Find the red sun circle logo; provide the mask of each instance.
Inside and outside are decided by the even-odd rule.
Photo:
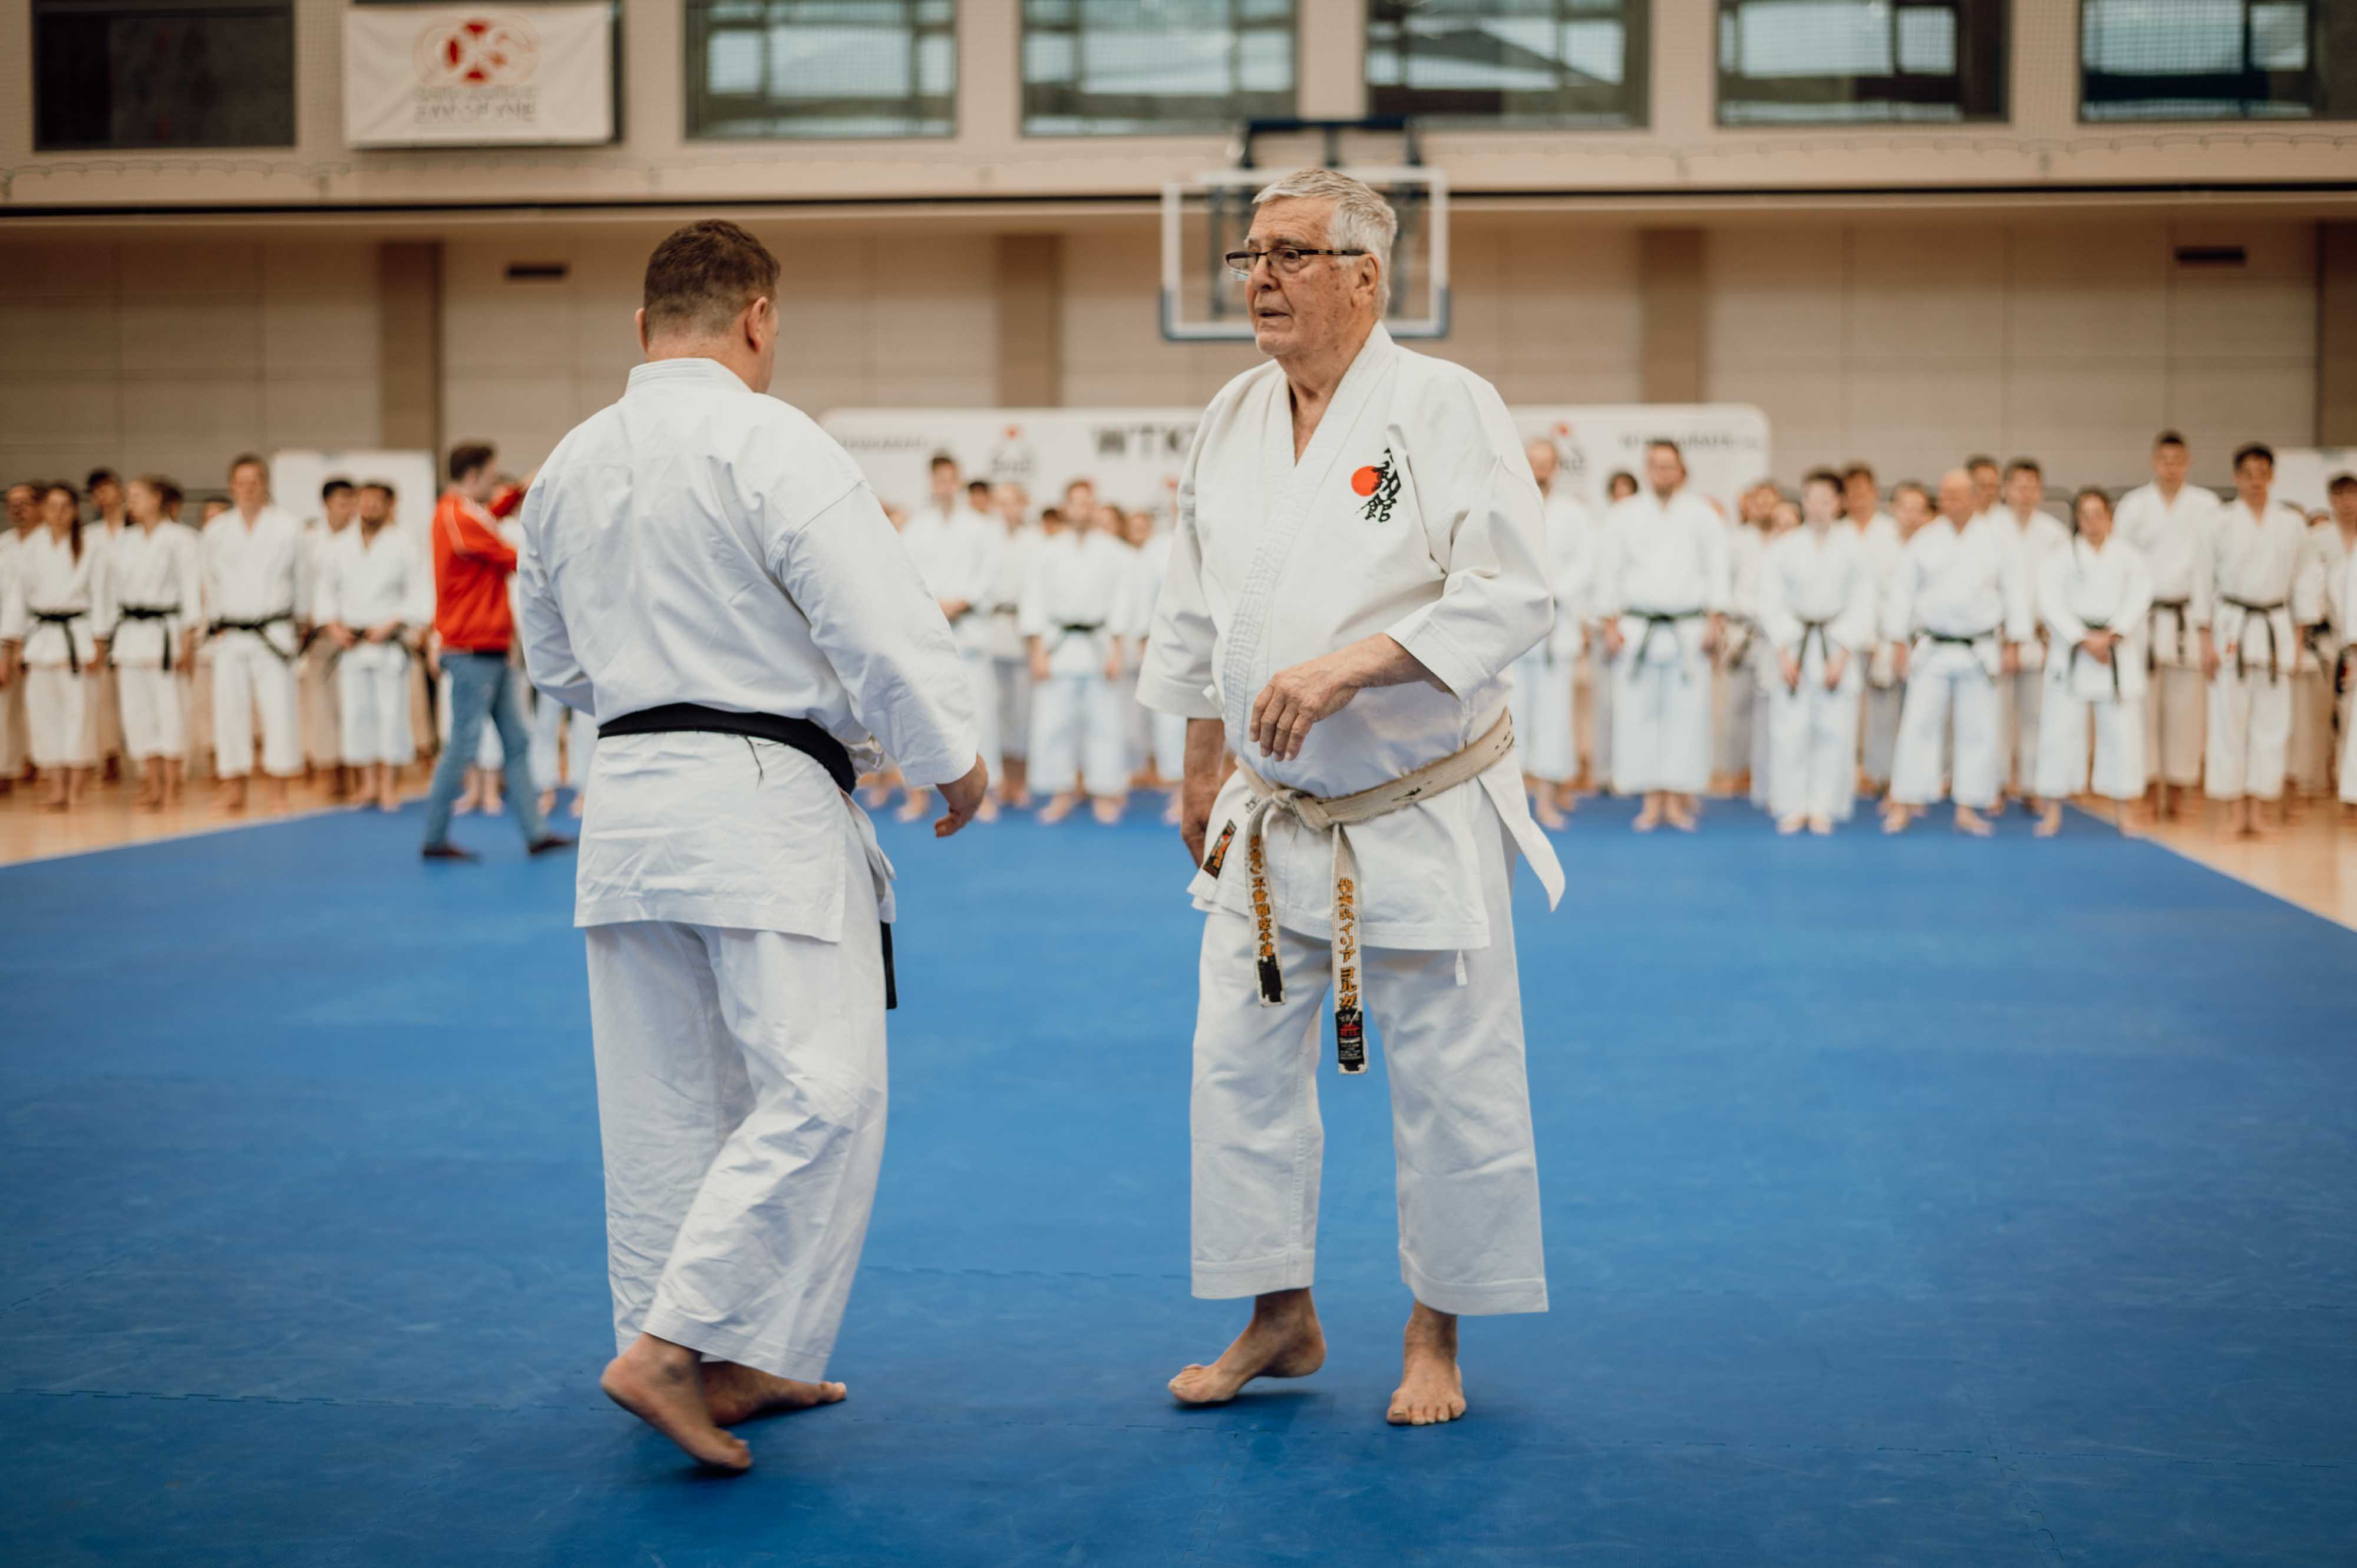
[[[1353,474],[1351,482],[1354,492],[1361,497],[1372,496],[1380,482],[1381,477],[1377,468],[1372,466],[1359,467]]]
[[[516,17],[475,18],[428,27],[418,35],[413,59],[422,83],[432,88],[511,86],[529,81],[537,67],[537,36],[528,23]]]

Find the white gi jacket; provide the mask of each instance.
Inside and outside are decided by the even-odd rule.
[[[970,607],[951,624],[961,649],[986,652],[989,644],[990,608],[997,584],[1006,532],[1002,521],[962,506],[919,539],[925,552],[918,560],[928,591],[939,601],[963,601]]]
[[[0,640],[19,642],[22,661],[28,666],[76,667],[86,672],[94,667],[96,640],[109,636],[113,618],[107,586],[106,555],[98,527],[86,527],[78,560],[70,539],[56,538],[45,525],[21,539],[5,603],[0,605]],[[42,618],[70,615],[70,622]]]
[[[1552,614],[1541,499],[1511,418],[1491,386],[1463,368],[1400,349],[1380,323],[1372,328],[1297,463],[1289,390],[1280,365],[1266,361],[1232,381],[1207,407],[1181,478],[1172,552],[1139,683],[1140,703],[1157,711],[1224,722],[1228,745],[1267,781],[1328,799],[1375,787],[1464,748],[1488,730],[1506,704],[1505,669],[1548,631]],[[1495,811],[1554,900],[1563,881],[1553,850],[1529,816],[1514,756],[1505,756],[1474,784],[1444,792],[1349,830],[1362,875],[1357,923],[1364,946],[1429,950],[1485,948],[1491,942],[1477,812]],[[1251,705],[1274,674],[1380,632],[1392,636],[1439,681],[1367,690],[1315,726],[1292,761],[1260,756],[1248,737]],[[1278,925],[1330,940],[1334,867],[1329,840],[1279,812],[1266,824],[1267,884]],[[1216,875],[1200,871],[1189,886],[1199,908],[1249,911],[1248,880],[1240,843]],[[1211,839],[1243,818],[1250,789],[1238,772],[1219,794],[1210,825]]]
[[[1027,654],[1018,618],[1020,597],[1028,576],[1031,559],[1043,532],[1038,526],[1028,523],[1011,531],[999,521],[1001,542],[988,603],[988,644],[993,658],[1003,660],[1020,660]]]
[[[1889,619],[1888,606],[1896,577],[1904,562],[1905,540],[1894,517],[1878,511],[1858,531],[1874,584],[1876,640],[1867,671],[1871,684],[1887,689],[1896,683],[1895,667],[1889,653],[1890,643],[1882,631]]]
[[[1685,489],[1674,493],[1666,503],[1645,489],[1608,510],[1596,569],[1596,608],[1598,618],[1619,618],[1629,658],[1643,647],[1648,662],[1700,658],[1706,614],[1726,611],[1732,606],[1727,526],[1707,504]],[[1657,628],[1648,643],[1646,614],[1679,617],[1674,628]]]
[[[2140,552],[2115,531],[2099,550],[2082,537],[2072,537],[2063,549],[2045,555],[2037,600],[2050,639],[2048,664],[2050,682],[2081,700],[2138,700],[2147,693],[2147,620],[2152,596],[2148,569]],[[2078,647],[2097,628],[2122,633],[2126,640],[2115,645],[2108,666]]]
[[[2043,510],[2033,510],[2025,524],[2009,506],[2001,506],[1989,514],[2022,553],[2022,575],[2029,597],[2033,622],[2042,628],[2046,624],[2040,595],[2047,561],[2054,553],[2070,549],[2073,537],[2072,530]],[[2032,671],[2044,668],[2045,650],[2040,639],[2033,635],[2019,650],[2019,669]]]
[[[1757,609],[1761,636],[1777,655],[1797,654],[1805,668],[1819,670],[1833,648],[1848,653],[1843,684],[1853,689],[1863,681],[1865,664],[1877,641],[1878,589],[1865,543],[1855,527],[1837,521],[1821,532],[1806,523],[1766,543],[1759,571]],[[1781,682],[1781,670],[1763,670],[1763,679]]]
[[[307,602],[304,580],[305,551],[301,531],[292,516],[274,505],[265,504],[250,526],[236,507],[223,511],[204,527],[200,537],[206,612],[209,621],[272,622],[263,635],[283,656],[293,657],[300,645],[293,620]]]
[[[544,693],[605,721],[671,703],[811,719],[872,767],[887,748],[912,786],[958,779],[974,765],[978,741],[970,688],[948,626],[856,465],[812,420],[707,359],[680,359],[636,366],[621,400],[576,426],[544,464],[522,507],[522,634],[530,677]],[[850,812],[890,919],[889,870],[865,816],[815,761],[786,747],[723,735],[673,734],[602,737],[596,749],[577,875],[576,925],[660,920],[779,931],[843,940],[845,837],[837,813]]]
[[[1583,644],[1583,622],[1590,593],[1595,552],[1595,525],[1587,510],[1571,493],[1568,485],[1559,482],[1553,491],[1543,494],[1542,501],[1555,618],[1546,640],[1550,662],[1562,663],[1577,658]]]
[[[2311,564],[2306,570],[2310,582],[2317,585],[2304,627],[2315,627],[2314,642],[2303,644],[2303,663],[2330,675],[2349,635],[2346,608],[2342,602],[2342,585],[2351,553],[2336,521],[2328,516],[2323,522],[2311,524],[2306,539]]]
[[[2022,576],[2022,552],[1999,531],[2012,525],[1984,513],[1971,520],[1961,532],[1943,515],[1922,526],[1909,541],[1885,610],[1884,635],[1893,642],[1912,642],[1919,639],[1973,639],[1975,656],[1994,678],[2000,671],[1998,642],[2024,643],[2035,636],[2029,588]]]
[[[150,532],[136,526],[127,528],[110,548],[105,571],[114,625],[110,646],[110,661],[122,666],[163,667],[179,668],[189,634],[200,627],[203,609],[199,541],[193,529],[164,520]],[[169,611],[162,618],[127,614],[135,609]]]
[[[371,540],[356,521],[328,539],[320,553],[314,596],[314,615],[321,624],[339,623],[359,636],[388,621],[400,622],[406,636],[431,627],[435,618],[435,588],[431,561],[399,528],[388,523]]]
[[[2297,626],[2315,619],[2322,599],[2321,570],[2308,549],[2306,519],[2296,510],[2271,500],[2261,518],[2238,498],[2222,508],[2196,567],[2191,613],[2195,626],[2209,626],[2224,670],[2287,675],[2297,667]]]
[[[1153,615],[1170,561],[1173,535],[1168,531],[1152,535],[1145,544],[1136,548],[1133,558],[1125,612],[1119,630],[1123,636],[1142,641],[1151,631]]]
[[[2199,640],[2192,633],[2199,623],[2191,612],[2199,565],[2208,553],[2208,538],[2223,512],[2216,494],[2192,483],[2181,486],[2174,499],[2163,499],[2157,484],[2147,483],[2122,497],[2115,512],[2116,532],[2141,553],[2147,570],[2154,605],[2152,657],[2158,665],[2199,668]]]
[[[1048,653],[1051,675],[1103,675],[1110,648],[1109,638],[1125,634],[1119,622],[1125,610],[1134,558],[1127,546],[1093,527],[1082,535],[1068,526],[1053,534],[1043,534],[1032,553],[1025,587],[1018,605],[1018,628],[1024,638],[1039,637]]]

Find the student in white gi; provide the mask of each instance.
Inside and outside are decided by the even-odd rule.
[[[2342,654],[2334,604],[2351,545],[2328,509],[2310,512],[2305,547],[2311,560],[2305,570],[2318,587],[2298,629],[2299,644],[2293,678],[2293,721],[2287,756],[2287,798],[2330,793],[2337,736],[2338,692],[2335,677]]]
[[[2023,553],[2022,575],[2037,633],[2019,648],[2018,668],[1997,681],[2000,800],[2022,796],[2035,815],[2040,810],[2035,795],[2040,703],[2045,686],[2045,641],[2048,632],[2037,597],[2047,557],[2070,546],[2071,529],[2042,509],[2044,495],[2042,469],[2033,458],[2017,457],[2007,464],[2001,484],[2000,505],[1990,514],[2006,526],[2001,532]]]
[[[990,646],[997,690],[996,711],[1003,770],[996,795],[1004,806],[1023,810],[1031,804],[1028,786],[1028,756],[1033,693],[1028,648],[1019,625],[1019,600],[1040,532],[1029,520],[1029,497],[1024,485],[1009,482],[996,485],[993,497],[995,512],[1004,531],[997,575],[993,585],[989,607]]]
[[[53,481],[39,497],[43,527],[20,544],[5,604],[0,604],[0,640],[13,645],[12,659],[24,669],[30,756],[48,787],[42,809],[59,812],[83,806],[95,758],[89,705],[95,699],[98,671],[106,658],[112,618],[106,578],[106,555],[81,518],[80,497],[70,484]]]
[[[2328,485],[2329,509],[2343,546],[2340,573],[2327,585],[2337,652],[2334,680],[2339,742],[2338,794],[2343,804],[2343,821],[2357,820],[2357,474],[2343,471],[2333,476]]]
[[[352,792],[354,768],[347,762],[339,707],[338,650],[317,634],[327,619],[318,602],[319,580],[333,542],[353,525],[360,494],[350,478],[331,476],[320,487],[319,515],[305,521],[303,536],[307,603],[303,613],[306,634],[304,652],[297,668],[297,701],[306,761],[309,768],[331,774],[330,797],[341,800]]]
[[[333,649],[342,761],[358,774],[361,795],[387,812],[399,810],[399,773],[415,757],[408,700],[414,650],[435,622],[435,592],[431,564],[423,548],[393,524],[394,494],[390,485],[374,480],[358,489],[357,521],[330,536],[321,555],[319,578],[314,598],[325,639]]]
[[[5,647],[0,647],[0,798],[8,795],[27,766],[29,751],[21,670],[13,667]],[[5,493],[5,525],[0,529],[0,603],[4,603],[15,576],[21,544],[40,528],[38,492],[34,484],[20,482],[10,485]]]
[[[2061,830],[2064,800],[2090,789],[2089,734],[2093,736],[2092,791],[2119,802],[2118,825],[2127,831],[2127,803],[2144,795],[2143,695],[2147,675],[2143,640],[2150,597],[2149,575],[2139,553],[2117,534],[2111,502],[2100,489],[2084,489],[2074,498],[2075,538],[2043,558],[2036,597],[2049,637],[2035,796],[2040,804],[2036,836],[2051,837]]]
[[[2273,449],[2254,442],[2233,455],[2237,499],[2222,510],[2197,569],[2191,614],[2201,634],[2202,664],[2209,678],[2208,745],[2203,784],[2209,799],[2230,803],[2228,831],[2249,837],[2262,831],[2258,802],[2281,802],[2287,769],[2297,625],[2312,617],[2323,587],[2306,543],[2307,521],[2298,510],[2273,499]]]
[[[1864,462],[1852,462],[1843,471],[1845,516],[1858,532],[1874,578],[1877,604],[1875,645],[1867,661],[1860,737],[1859,783],[1877,795],[1887,789],[1903,690],[1891,667],[1889,645],[1880,638],[1881,604],[1900,561],[1905,539],[1894,516],[1882,509],[1876,471]],[[1927,518],[1931,510],[1926,499],[1921,512]]]
[[[931,494],[912,515],[901,537],[957,638],[968,682],[972,685],[984,764],[994,771],[1001,766],[996,671],[991,661],[989,608],[996,586],[1005,537],[1003,523],[974,507],[971,491],[961,484],[956,461],[946,453],[935,455],[931,463]],[[931,810],[930,792],[911,786],[898,818],[903,822],[917,822]],[[977,814],[978,821],[996,821],[996,801],[986,799]]]
[[[1592,518],[1587,553],[1590,567],[1587,597],[1578,609],[1586,646],[1576,682],[1583,700],[1578,713],[1584,714],[1581,785],[1587,789],[1599,791],[1611,789],[1612,671],[1596,607],[1596,570],[1602,558],[1601,540],[1611,506],[1638,492],[1634,476],[1617,470],[1608,478],[1604,504]]]
[[[1759,572],[1782,494],[1771,481],[1763,479],[1741,493],[1734,518],[1725,520],[1727,584],[1723,629],[1713,661],[1711,789],[1714,792],[1738,796],[1756,794],[1764,804],[1767,726],[1763,697],[1769,682],[1758,659],[1764,650],[1757,636]],[[1798,527],[1797,508],[1791,521]]]
[[[1943,477],[1939,493],[1940,515],[1909,540],[1906,559],[1886,607],[1885,636],[1900,645],[1895,667],[1908,682],[1884,826],[1900,832],[1941,793],[1943,740],[1953,714],[1949,789],[1958,830],[1984,837],[1991,831],[1983,814],[1998,804],[2000,779],[1996,682],[2018,667],[2020,646],[2033,637],[2028,588],[2022,578],[2022,553],[1999,517],[1975,513],[1975,488],[1970,472],[1958,468]]]
[[[296,719],[295,661],[300,643],[296,618],[304,603],[302,536],[296,521],[269,499],[267,467],[258,456],[248,454],[234,458],[228,472],[231,506],[205,526],[201,538],[212,679],[212,714],[217,774],[226,786],[224,803],[231,811],[245,810],[254,757],[253,714],[259,710],[262,723],[262,764],[272,805],[285,806],[285,780],[302,770],[302,751]]]
[[[1191,1101],[1194,1294],[1204,1298],[1255,1297],[1252,1322],[1213,1365],[1184,1368],[1168,1386],[1185,1403],[1219,1403],[1256,1376],[1303,1376],[1323,1364],[1324,1342],[1312,1301],[1321,1141],[1316,1090],[1322,1003],[1331,983],[1341,1065],[1363,1066],[1365,1008],[1373,1012],[1386,1047],[1397,1158],[1401,1274],[1415,1296],[1391,1423],[1448,1422],[1467,1408],[1456,1356],[1458,1315],[1543,1311],[1547,1300],[1510,897],[1517,848],[1557,897],[1562,873],[1522,793],[1503,675],[1552,622],[1543,506],[1508,412],[1490,385],[1459,367],[1401,349],[1382,326],[1396,218],[1376,192],[1331,171],[1306,170],[1261,191],[1237,271],[1265,363],[1231,381],[1205,410],[1180,488],[1177,538],[1140,687],[1145,702],[1189,719],[1182,833],[1200,869],[1189,889],[1205,915]],[[1242,760],[1222,785],[1223,748]]]
[[[1599,630],[1612,669],[1613,778],[1616,793],[1644,797],[1634,828],[1648,832],[1665,822],[1685,832],[1695,828],[1693,800],[1707,788],[1712,740],[1712,655],[1721,639],[1729,590],[1726,525],[1711,506],[1684,489],[1687,471],[1676,444],[1660,439],[1646,448],[1647,488],[1614,505],[1606,515],[1595,578]]]
[[[119,691],[114,668],[111,659],[96,671],[83,720],[90,732],[94,777],[112,781],[120,768],[128,776]],[[89,511],[83,542],[101,557],[100,571],[111,579],[113,574],[104,562],[129,526],[124,482],[112,467],[101,467],[89,469],[82,487]]]
[[[1019,602],[1018,624],[1026,639],[1033,681],[1033,724],[1028,759],[1029,783],[1051,798],[1038,817],[1042,823],[1060,822],[1076,808],[1084,790],[1097,822],[1118,822],[1128,789],[1125,715],[1119,689],[1122,658],[1118,626],[1130,564],[1128,549],[1105,532],[1093,499],[1068,489],[1066,511],[1046,516]]]
[[[1141,670],[1144,647],[1168,567],[1174,535],[1166,528],[1134,542],[1136,547],[1123,630],[1125,650],[1135,649]],[[1178,825],[1184,768],[1186,721],[1184,716],[1139,706],[1145,719],[1146,771],[1152,783],[1168,791],[1164,819],[1167,825]],[[1135,699],[1136,671],[1133,671],[1129,685],[1129,697]],[[1150,514],[1133,514],[1151,526]]]
[[[2217,495],[2206,488],[2188,484],[2190,453],[2181,435],[2169,429],[2158,435],[2151,454],[2152,481],[2123,496],[2116,508],[2117,532],[2145,558],[2154,594],[2147,640],[2153,678],[2147,685],[2146,752],[2154,794],[2154,813],[2184,814],[2187,794],[2201,783],[2205,747],[2207,693],[2193,612],[2198,563],[2208,558],[2208,539],[2222,512]]]
[[[618,1354],[600,1380],[607,1394],[710,1466],[743,1470],[751,1454],[726,1427],[770,1411],[834,1402],[845,1389],[823,1380],[864,1241],[884,1141],[890,867],[850,794],[855,753],[888,747],[912,786],[943,790],[942,837],[967,822],[987,789],[958,651],[939,609],[851,457],[797,409],[767,395],[777,348],[776,259],[737,225],[704,220],[667,237],[650,259],[638,331],[646,354],[619,402],[578,425],[546,460],[523,505],[522,629],[531,677],[546,696],[594,712],[601,723],[577,872],[606,1165],[610,1276]]]
[[[1543,497],[1555,617],[1549,634],[1513,663],[1510,705],[1523,757],[1525,789],[1533,798],[1536,820],[1544,828],[1561,829],[1574,803],[1577,772],[1575,672],[1584,640],[1580,608],[1587,602],[1593,524],[1559,474],[1560,455],[1552,440],[1538,440],[1527,446],[1527,457]]]
[[[1803,526],[1783,533],[1765,548],[1759,578],[1758,623],[1774,670],[1766,718],[1773,755],[1768,771],[1771,811],[1780,832],[1828,834],[1852,813],[1857,777],[1857,734],[1865,667],[1877,640],[1878,598],[1873,566],[1859,532],[1840,519],[1844,481],[1833,471],[1820,468],[1803,480]]]
[[[161,477],[142,477],[126,487],[127,525],[110,551],[106,572],[113,618],[109,660],[115,671],[125,756],[142,770],[135,805],[155,811],[178,802],[182,785],[188,746],[181,682],[190,644],[201,623],[201,571],[199,539],[193,531],[166,517],[166,508],[179,495],[176,485]]]

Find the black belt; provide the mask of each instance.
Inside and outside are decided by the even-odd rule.
[[[2119,648],[2115,642],[2113,649],[2113,657],[2107,660],[2115,691],[2115,701],[2122,701]],[[2066,670],[2066,687],[2074,680],[2077,660],[2085,652],[2083,638],[2072,645],[2070,660]],[[2082,623],[2089,633],[2111,630],[2107,621],[2086,618]]]
[[[1080,635],[1092,635],[1103,629],[1106,623],[1103,621],[1089,623],[1061,623],[1059,628],[1060,636]]]
[[[118,606],[118,616],[124,620],[166,621],[179,616],[181,607],[177,604],[169,607]],[[167,626],[163,628],[161,670],[168,673],[173,670],[171,628]],[[119,650],[110,660],[119,665]]]
[[[1684,621],[1703,618],[1704,611],[1671,613],[1632,608],[1622,612],[1628,616],[1643,620],[1646,625],[1634,651],[1636,663],[1641,665],[1644,661],[1654,636],[1663,626],[1674,628]]]
[[[770,741],[796,750],[820,763],[840,790],[847,796],[856,785],[857,775],[848,748],[822,726],[803,717],[723,710],[690,703],[673,703],[642,710],[600,723],[597,732],[600,739],[621,736],[680,733],[722,734]],[[887,1011],[898,1008],[891,923],[879,921]]]
[[[2178,662],[2182,667],[2186,658],[2186,622],[2190,605],[2190,598],[2164,599],[2157,598],[2151,601],[2148,620],[2162,610],[2171,611],[2175,619]],[[2154,650],[2147,653],[2153,668],[2157,668],[2157,639]]]
[[[1811,639],[1816,639],[1821,659],[1829,664],[1831,650],[1826,629],[1834,622],[1829,618],[1823,620],[1805,620],[1802,621],[1803,630],[1797,651],[1797,668],[1804,672],[1807,654]],[[1796,693],[1799,688],[1798,678],[1790,689]]]
[[[255,635],[282,663],[291,664],[295,656],[282,651],[267,638],[267,628],[277,624],[295,624],[295,618],[291,611],[255,619],[217,619],[210,623],[210,633],[216,636],[225,631],[244,631]]]
[[[35,609],[27,611],[32,619],[59,627],[66,645],[70,671],[78,677],[81,671],[72,624],[88,617],[89,611],[46,611]]]
[[[2248,634],[2252,616],[2257,616],[2266,628],[2269,646],[2268,669],[2271,685],[2279,683],[2281,674],[2278,646],[2272,614],[2285,607],[2282,601],[2262,605],[2226,596],[2221,596],[2224,602],[2244,611],[2244,620],[2236,639],[2236,674],[2238,680],[2246,678]]]
[[[1993,628],[1980,633],[1958,636],[1926,630],[1921,634],[1932,643],[1963,647],[1977,652],[1978,644],[1984,640],[1998,635],[1997,628]],[[1994,682],[1997,677],[1990,673],[1989,678]],[[1985,674],[1989,672],[1982,666]]]

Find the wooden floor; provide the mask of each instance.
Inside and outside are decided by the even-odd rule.
[[[2289,827],[2255,839],[2229,838],[2216,827],[2222,810],[2198,800],[2189,818],[2166,823],[2153,837],[2174,852],[2357,929],[2357,823],[2332,800],[2307,800]],[[94,784],[88,805],[78,812],[59,815],[38,810],[38,788],[19,782],[0,802],[0,865],[233,828],[300,813],[354,809],[332,797],[326,780],[291,782],[285,810],[270,809],[258,784],[249,811],[234,814],[221,808],[210,780],[194,785],[178,809],[158,812],[136,810],[124,786]],[[423,793],[428,768],[422,763],[409,770],[406,794]]]

